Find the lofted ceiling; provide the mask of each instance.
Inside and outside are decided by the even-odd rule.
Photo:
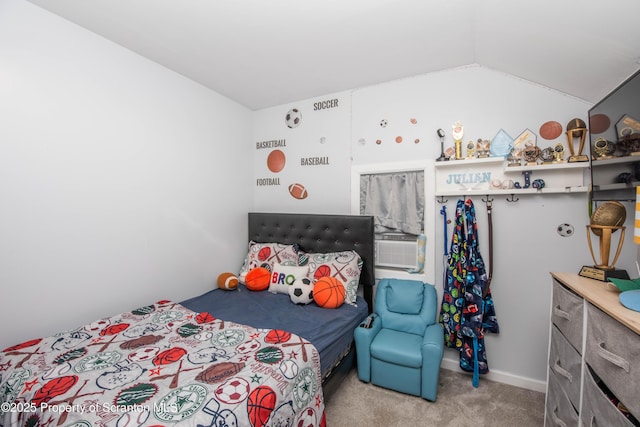
[[[593,103],[599,100],[640,67],[640,0],[583,1],[577,0],[301,0],[28,0],[33,3],[197,82],[253,110],[264,108],[417,75],[475,64],[515,76]]]

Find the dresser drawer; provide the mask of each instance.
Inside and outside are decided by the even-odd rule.
[[[638,384],[640,384],[640,340],[638,335],[591,304],[588,304],[587,337],[587,342],[585,350],[585,360],[608,387],[611,391],[628,409],[635,417],[640,418],[640,400],[638,396]]]
[[[552,326],[551,339],[549,357],[549,368],[555,375],[560,385],[576,408],[579,406],[580,398],[581,364],[581,355],[569,343],[556,326]]]
[[[572,346],[580,352],[582,348],[584,307],[582,298],[566,288],[556,281],[554,281],[553,292],[553,298],[551,316],[552,323],[556,325]]]
[[[584,394],[582,410],[580,417],[582,421],[582,426],[612,426],[631,427],[635,425],[620,411],[617,408],[607,396],[599,387],[596,381],[591,374],[589,369],[586,369],[584,380]]]
[[[545,422],[545,426],[549,427],[556,426],[565,426],[570,427],[578,425],[579,419],[577,411],[573,406],[569,398],[562,388],[555,374],[550,370],[549,375],[546,401]]]

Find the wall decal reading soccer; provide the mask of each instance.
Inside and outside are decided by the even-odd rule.
[[[268,154],[267,161],[267,166],[270,171],[276,173],[280,172],[285,166],[286,162],[286,157],[283,151],[277,149]]]
[[[296,108],[292,108],[294,109],[289,110],[285,118],[286,125],[290,128],[295,128],[299,126],[301,122],[302,116],[301,112]]]

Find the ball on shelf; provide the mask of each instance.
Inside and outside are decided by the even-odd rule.
[[[237,287],[239,282],[238,277],[234,274],[229,272],[225,272],[218,275],[217,282],[218,288],[225,290],[235,290]]]

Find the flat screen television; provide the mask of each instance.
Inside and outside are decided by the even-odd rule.
[[[591,200],[595,201],[614,200],[635,200],[635,186],[640,185],[640,69],[587,111],[589,119],[590,158],[591,162]]]

